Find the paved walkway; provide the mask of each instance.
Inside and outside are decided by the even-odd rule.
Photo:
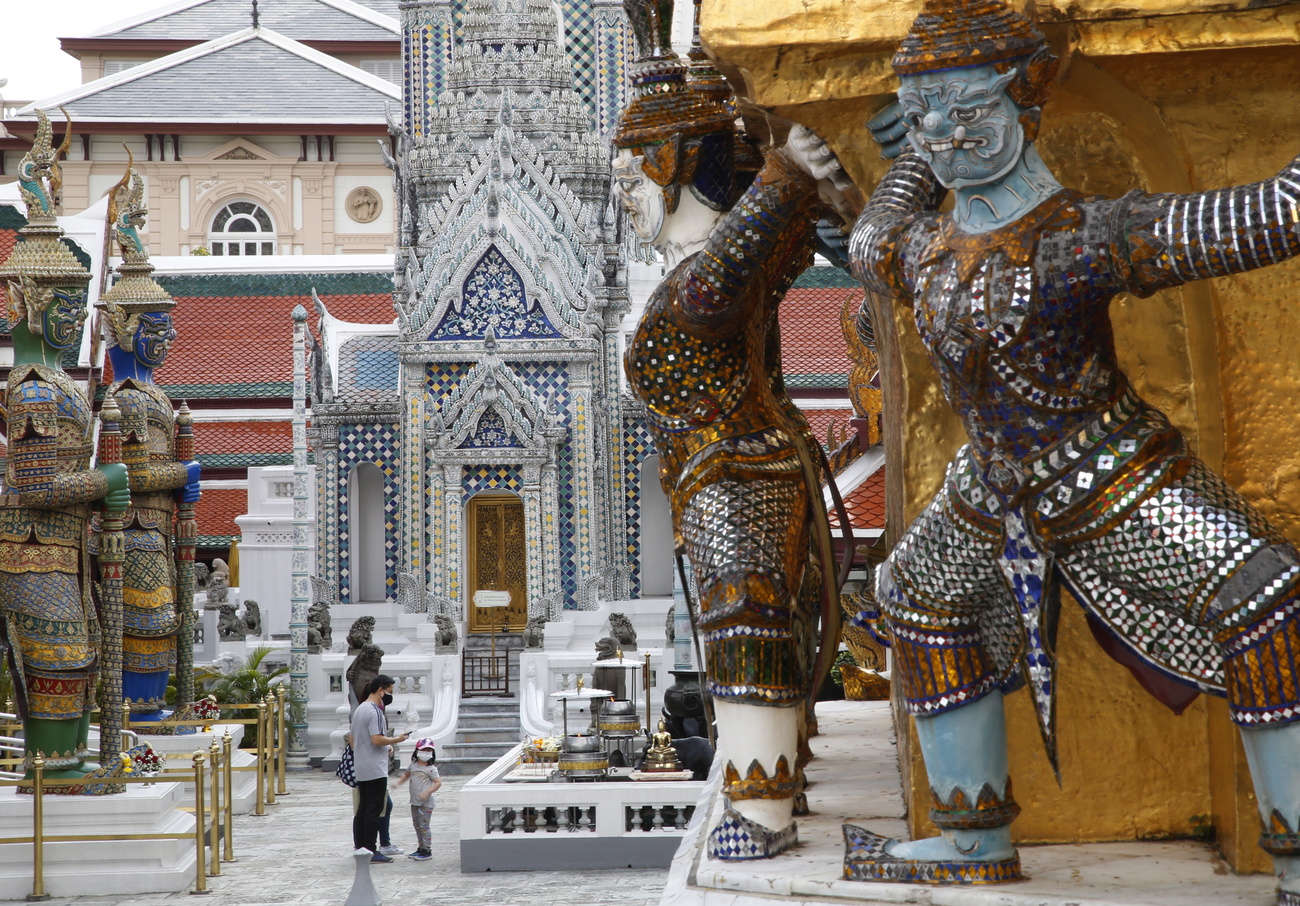
[[[313,772],[287,775],[291,795],[280,798],[264,817],[236,816],[234,844],[238,863],[222,865],[222,876],[208,879],[210,894],[201,898],[181,893],[130,896],[53,898],[50,906],[156,906],[186,903],[192,906],[258,906],[262,904],[302,904],[306,906],[343,906],[354,875],[351,840],[351,795],[333,775]],[[434,859],[420,863],[399,855],[391,865],[372,865],[372,877],[385,905],[442,903],[469,906],[657,906],[668,870],[640,870],[569,872],[460,873],[459,866],[458,811],[459,790],[468,778],[450,777],[444,780],[432,823]],[[414,848],[414,833],[410,823],[405,788],[394,794],[393,841],[409,851]]]

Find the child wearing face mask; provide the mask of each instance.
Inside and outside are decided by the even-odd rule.
[[[398,778],[397,785],[410,781],[409,792],[413,825],[417,836],[418,848],[408,856],[418,862],[431,859],[430,819],[435,803],[433,794],[440,788],[442,783],[436,764],[435,744],[432,738],[425,737],[417,741],[411,763]]]

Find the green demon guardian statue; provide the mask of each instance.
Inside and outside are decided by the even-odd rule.
[[[101,300],[114,382],[109,389],[121,409],[122,458],[128,469],[132,504],[123,519],[124,561],[122,583],[123,621],[123,697],[131,707],[133,724],[160,719],[169,675],[177,660],[177,634],[182,622],[176,596],[177,574],[173,541],[173,520],[177,503],[194,503],[199,497],[199,463],[178,461],[176,446],[176,417],[170,400],[154,381],[154,371],[162,366],[176,334],[170,314],[175,302],[151,276],[153,270],[139,234],[146,217],[141,176],[130,166],[110,197],[109,226],[123,260],[113,287]]]
[[[49,120],[41,113],[36,139],[19,172],[28,221],[12,254],[0,268],[15,355],[7,386],[8,459],[0,508],[0,598],[8,666],[13,673],[29,762],[39,751],[52,777],[80,777],[95,769],[85,761],[90,712],[94,705],[99,631],[91,596],[87,530],[91,503],[102,499],[105,506],[120,513],[130,504],[126,467],[117,464],[91,469],[93,419],[90,402],[61,366],[63,352],[78,343],[86,313],[86,294],[92,276],[64,243],[56,218],[60,176]]]
[[[1300,905],[1300,662],[1300,555],[1256,510],[1197,459],[1163,414],[1137,396],[1118,366],[1107,306],[1119,292],[1146,297],[1159,289],[1270,265],[1299,254],[1300,160],[1257,184],[1182,196],[1130,193],[1118,199],[1095,200],[1059,186],[1033,146],[1057,63],[1032,21],[995,0],[929,0],[893,60],[900,79],[898,104],[868,124],[895,161],[855,223],[848,250],[854,272],[871,291],[906,304],[970,442],[950,464],[944,486],[878,570],[877,603],[888,632],[907,709],[914,715],[933,795],[934,838],[903,843],[846,824],[845,877],[863,880],[982,884],[1021,876],[1009,826],[1018,813],[1008,774],[1002,695],[1027,683],[1049,757],[1055,762],[1055,681],[1053,637],[1062,585],[1080,602],[1103,645],[1161,700],[1179,709],[1200,691],[1226,696],[1244,742],[1266,831],[1261,841],[1282,880],[1278,904]],[[812,139],[799,152],[809,171],[826,170],[827,150]],[[955,195],[951,214],[936,211],[944,189]]]
[[[741,179],[746,156],[758,156],[736,127],[735,104],[727,84],[696,47],[689,66],[672,51],[668,36],[672,2],[628,0],[626,6],[642,52],[633,72],[634,96],[615,135],[614,187],[637,235],[664,254],[670,272],[653,293],[627,350],[626,367],[632,391],[645,405],[651,435],[661,456],[661,480],[669,497],[679,552],[684,548],[697,582],[708,683],[716,716],[727,806],[708,836],[709,855],[726,860],[765,858],[786,850],[798,840],[793,815],[807,749],[802,739],[814,669],[819,609],[828,621],[825,587],[832,581],[828,531],[821,496],[821,464],[806,420],[787,396],[782,380],[776,311],[792,281],[812,261],[817,185],[780,148],[770,152],[756,177]]]

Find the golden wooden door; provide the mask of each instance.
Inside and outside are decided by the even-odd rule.
[[[469,632],[503,631],[519,631],[525,627],[527,615],[527,555],[523,501],[512,495],[478,495],[470,501],[467,516],[468,560]],[[474,606],[473,597],[476,590],[505,590],[510,592],[510,605],[506,608],[482,608]]]

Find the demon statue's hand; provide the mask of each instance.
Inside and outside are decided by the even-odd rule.
[[[177,499],[183,503],[195,503],[201,498],[200,485],[201,465],[196,460],[184,463],[187,474],[187,483],[177,490]]]
[[[103,499],[104,507],[109,513],[116,514],[124,513],[130,506],[129,474],[126,465],[119,463],[101,464],[96,467],[107,479],[108,489]]]
[[[873,138],[881,147],[881,156],[886,159],[896,158],[909,146],[907,125],[903,117],[901,105],[897,100],[891,102],[875,116],[866,122]]]
[[[785,150],[790,159],[818,182],[818,192],[823,202],[835,209],[847,222],[853,220],[853,212],[846,193],[853,188],[853,184],[834,153],[820,136],[807,127],[797,124],[790,131]]]

